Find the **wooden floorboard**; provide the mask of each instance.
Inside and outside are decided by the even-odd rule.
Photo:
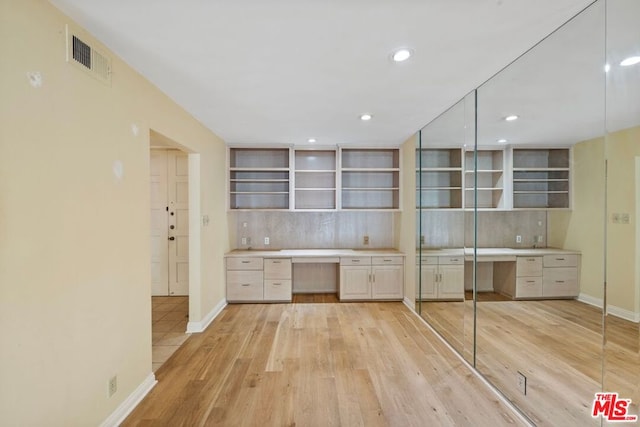
[[[458,426],[463,425],[486,426],[522,425],[521,421],[411,312],[401,303],[347,303],[327,302],[323,296],[320,302],[308,302],[295,301],[291,304],[248,304],[228,305],[204,333],[194,335],[157,371],[158,384],[124,422],[124,426],[167,425],[174,426]]]
[[[603,353],[602,314],[598,308],[573,300],[508,301],[488,297],[477,303],[477,325],[476,368],[532,419],[538,425],[599,425],[600,421],[592,418],[590,411],[595,392],[601,391],[603,357],[605,367],[604,390],[617,392],[633,401],[632,413],[638,414],[640,374],[640,331],[637,324],[607,315],[607,343]],[[461,353],[471,361],[473,313],[469,307],[470,301],[460,302],[426,302],[422,304],[422,316]],[[519,371],[527,376],[527,396],[518,391],[516,378]]]

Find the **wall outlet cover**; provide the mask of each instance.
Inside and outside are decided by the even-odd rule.
[[[522,243],[522,237],[521,235],[517,235],[516,238],[516,243]]]
[[[265,245],[269,245],[270,243],[270,239],[269,237],[265,237],[264,239],[264,243]]]

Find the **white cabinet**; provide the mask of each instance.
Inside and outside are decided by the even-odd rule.
[[[259,257],[239,257],[237,258],[226,258],[226,276],[227,298],[228,302],[240,302],[263,301],[263,259]]]
[[[292,268],[291,259],[264,259],[264,301],[274,301],[287,302],[292,300]]]
[[[515,299],[540,298],[573,298],[578,296],[579,290],[578,264],[580,258],[578,254],[569,254],[559,253],[540,256],[517,257],[516,268]]]
[[[227,257],[226,262],[226,276],[227,302],[261,302],[266,301],[270,302],[279,301],[284,302],[292,300],[291,259],[279,258],[273,259],[258,257]]]
[[[422,300],[464,300],[464,257],[462,256],[426,256],[422,258],[421,271],[420,280],[421,290],[420,295]]]
[[[403,299],[404,279],[404,258],[400,256],[376,256],[372,257],[340,257],[340,289],[339,296],[340,300],[399,300]]]
[[[529,256],[525,257],[516,257],[516,269],[515,298],[538,298],[543,296],[542,289],[542,273],[543,269],[541,256]]]
[[[577,297],[579,293],[578,266],[580,257],[576,254],[559,254],[557,255],[544,255],[543,260],[542,289],[544,297]]]

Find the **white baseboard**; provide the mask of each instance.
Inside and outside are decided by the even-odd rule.
[[[405,296],[403,300],[404,305],[411,309],[413,311],[415,311],[415,302],[412,300],[407,296]]]
[[[118,427],[124,420],[151,390],[157,383],[154,373],[150,373],[140,385],[125,399],[107,419],[100,424],[100,427]]]
[[[204,331],[210,324],[220,313],[227,305],[227,301],[223,299],[200,321],[188,321],[186,333],[199,333]]]
[[[640,313],[635,312],[611,305],[607,305],[607,314],[609,314],[620,318],[626,320],[636,323],[640,323]],[[604,307],[603,306],[603,300],[599,298],[594,297],[584,293],[580,293],[578,297],[578,301],[600,308]]]

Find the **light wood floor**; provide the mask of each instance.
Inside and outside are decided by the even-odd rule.
[[[193,334],[156,373],[159,382],[122,425],[212,426],[489,426],[522,425],[518,418],[411,312],[401,303],[387,303],[313,303],[228,305],[203,334]]]
[[[595,393],[601,390],[603,356],[605,361],[605,391],[619,392],[621,397],[633,399],[632,413],[638,413],[640,375],[639,330],[638,325],[608,315],[606,351],[602,352],[602,315],[600,310],[575,300],[547,300],[543,301],[486,301],[477,303],[477,340],[476,367],[482,373],[533,420],[538,425],[599,425],[599,420],[591,419],[590,410]],[[422,309],[423,316],[460,351],[468,358],[472,358],[473,328],[472,308],[468,301],[464,303],[424,303]],[[523,396],[517,388],[516,376],[519,371],[527,376],[527,395]]]

